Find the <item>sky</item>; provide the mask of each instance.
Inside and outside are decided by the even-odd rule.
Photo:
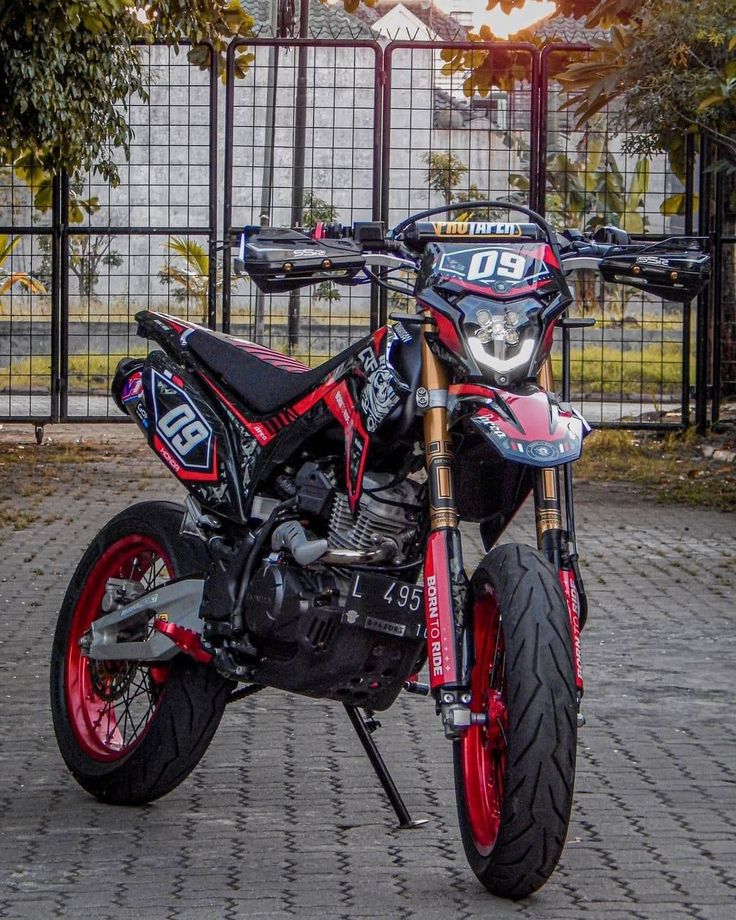
[[[460,9],[464,11],[474,11],[473,24],[476,28],[483,24],[487,24],[498,37],[503,38],[520,29],[553,12],[555,8],[555,4],[549,0],[528,0],[522,10],[515,10],[509,15],[502,13],[498,7],[492,11],[486,10],[487,0],[435,0],[436,5],[448,12],[454,9]]]

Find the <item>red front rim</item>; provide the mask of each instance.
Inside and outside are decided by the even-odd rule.
[[[473,614],[476,659],[471,675],[472,712],[486,715],[485,724],[472,725],[461,742],[463,773],[467,816],[476,848],[481,855],[488,856],[495,845],[499,831],[506,765],[508,717],[506,699],[504,642],[496,595],[489,588],[476,598]]]
[[[172,568],[163,550],[155,540],[142,534],[135,534],[121,539],[112,544],[95,563],[83,587],[72,616],[66,653],[65,686],[67,710],[71,726],[80,748],[90,757],[99,761],[114,761],[126,757],[142,740],[161,700],[163,688],[168,676],[168,667],[152,667],[124,661],[96,662],[83,655],[79,643],[93,621],[102,615],[101,605],[108,580],[114,578],[140,582],[146,590],[161,585],[172,577]]]

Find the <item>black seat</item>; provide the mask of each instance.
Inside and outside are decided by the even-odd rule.
[[[332,359],[311,370],[294,359],[258,345],[215,332],[196,328],[186,338],[187,345],[193,354],[209,369],[213,372],[251,408],[259,414],[268,415],[293,402],[310,391],[332,371],[371,340],[369,336],[348,348]]]

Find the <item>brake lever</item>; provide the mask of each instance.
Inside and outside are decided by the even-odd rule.
[[[372,265],[387,268],[417,270],[417,266],[416,261],[383,253],[377,253],[371,252],[365,254],[365,265]]]

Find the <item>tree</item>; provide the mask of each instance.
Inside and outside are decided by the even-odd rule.
[[[184,263],[165,262],[158,274],[161,283],[167,285],[175,284],[173,296],[176,301],[186,306],[189,300],[193,300],[201,317],[201,323],[208,323],[208,303],[210,259],[206,249],[199,243],[188,238],[174,237],[167,242],[167,248]],[[223,279],[220,263],[216,267],[215,288],[217,292],[222,289]]]
[[[722,171],[725,194],[724,236],[736,236],[736,0],[564,0],[557,0],[557,12],[611,29],[608,37],[594,42],[591,54],[571,57],[566,63],[561,55],[549,59],[559,67],[552,75],[563,81],[570,94],[570,104],[580,124],[584,124],[606,106],[610,116],[629,132],[626,151],[646,156],[661,150],[668,154],[674,174],[684,180],[686,136],[708,137],[715,143],[716,157],[715,169]],[[485,26],[473,38],[479,43],[478,50],[444,52],[446,72],[465,74],[464,93],[487,95],[493,85],[505,87],[510,79],[530,76],[524,71],[525,59],[511,53],[490,53],[479,44],[493,36]],[[724,393],[736,393],[736,246],[723,248],[722,285],[723,292],[721,349]],[[666,214],[683,213],[685,196],[675,194],[662,206]],[[499,6],[507,11],[524,5],[525,0],[489,0],[489,9]],[[538,41],[532,31],[518,33],[514,38]]]
[[[608,148],[608,139],[601,116],[595,116],[572,150],[563,131],[559,139],[564,142],[548,150],[546,168],[546,216],[556,229],[577,228],[591,232],[604,225],[614,225],[633,233],[642,234],[646,231],[648,222],[645,212],[645,198],[649,187],[650,165],[646,158],[640,158],[628,183],[613,152]],[[582,315],[588,315],[600,309],[605,289],[598,273],[586,270],[579,273],[575,282],[576,305]],[[619,285],[609,285],[607,298],[609,315],[614,312],[612,305],[619,304],[623,320],[627,302],[639,296],[639,291]],[[528,174],[510,174],[509,183],[521,192],[521,200],[528,200],[530,182]]]
[[[571,93],[571,103],[580,122],[614,101],[620,113],[619,119],[636,132],[627,145],[631,151],[667,150],[674,173],[683,179],[685,170],[685,138],[688,134],[709,138],[714,142],[717,161],[714,168],[722,171],[725,202],[722,232],[727,238],[736,235],[736,0],[642,0],[635,18],[626,25],[613,28],[610,41],[598,43],[589,61],[572,63],[560,77]],[[722,338],[713,346],[721,348],[722,394],[734,395],[736,387],[736,246],[723,246],[721,289],[724,295],[721,305]],[[683,213],[684,196],[674,196],[664,205],[668,213]]]
[[[422,158],[428,167],[426,179],[428,186],[431,190],[441,192],[446,204],[452,203],[455,187],[459,185],[468,173],[468,169],[460,159],[454,153],[426,153]]]
[[[0,295],[8,292],[16,284],[24,288],[30,293],[47,293],[42,283],[24,272],[10,271],[5,268],[5,264],[10,258],[13,251],[21,241],[21,237],[13,237],[7,234],[0,234]],[[0,308],[2,308],[2,301],[0,301]]]
[[[69,269],[77,280],[77,287],[80,298],[92,297],[99,282],[100,271],[102,267],[112,268],[122,266],[124,259],[120,252],[111,247],[115,237],[111,235],[88,235],[71,235],[69,242]],[[41,236],[38,244],[43,257],[39,270],[32,274],[46,285],[51,286],[52,261],[51,256],[51,242],[48,236]]]
[[[118,176],[112,149],[122,147],[127,156],[130,133],[125,116],[127,99],[135,94],[147,99],[147,87],[137,43],[163,42],[177,47],[187,39],[195,43],[188,53],[193,64],[208,67],[210,41],[222,69],[224,52],[231,37],[247,35],[253,21],[237,0],[152,0],[144,5],[134,0],[14,0],[0,5],[0,166],[10,166],[36,193],[36,205],[45,209],[50,205],[50,177],[64,170],[72,176],[91,169],[115,184]],[[238,71],[243,74],[253,56],[242,54],[237,57]]]
[[[338,211],[326,201],[317,196],[311,191],[306,191],[304,197],[302,216],[302,226],[307,227],[314,227],[318,222],[329,223],[336,221],[338,216]],[[315,299],[325,301],[330,305],[334,302],[341,300],[341,296],[336,286],[331,281],[323,281],[315,289],[314,293]]]

